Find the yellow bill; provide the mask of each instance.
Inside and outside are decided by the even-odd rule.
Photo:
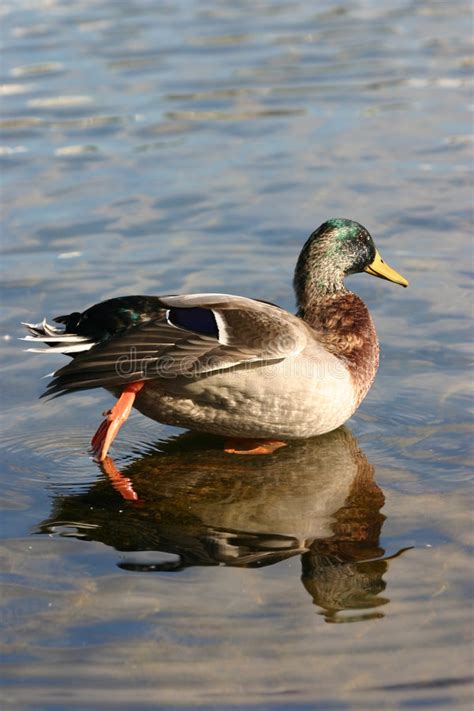
[[[374,276],[391,281],[404,287],[408,287],[408,281],[391,267],[383,261],[378,251],[376,250],[375,257],[371,264],[365,267],[364,271]]]

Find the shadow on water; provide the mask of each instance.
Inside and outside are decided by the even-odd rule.
[[[101,542],[127,554],[118,567],[129,571],[148,572],[177,572],[191,566],[226,566],[256,568],[274,564],[297,555],[301,556],[303,585],[328,622],[348,622],[384,616],[378,609],[390,601],[381,595],[385,588],[383,577],[390,563],[378,541],[385,518],[381,511],[385,497],[374,479],[374,470],[348,429],[341,429],[312,440],[291,443],[270,456],[261,457],[230,455],[223,451],[221,439],[201,435],[185,434],[158,445],[157,449],[134,461],[119,472],[109,457],[101,468],[105,476],[85,493],[56,496],[51,516],[39,525],[38,532]],[[140,552],[155,552],[144,561]],[[339,614],[348,610],[359,611],[348,615]]]

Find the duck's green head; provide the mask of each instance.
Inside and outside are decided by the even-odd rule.
[[[335,293],[344,289],[343,282],[345,276],[364,271],[368,273],[404,286],[408,286],[407,280],[385,263],[376,249],[372,238],[368,231],[359,223],[345,218],[335,218],[327,221],[310,235],[301,252],[296,267],[294,281],[295,288],[299,302],[302,303],[315,294]]]

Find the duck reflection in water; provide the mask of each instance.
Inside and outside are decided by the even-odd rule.
[[[374,471],[348,429],[341,428],[318,438],[294,442],[266,457],[235,457],[222,452],[221,439],[201,435],[185,434],[160,444],[158,449],[133,462],[120,473],[109,457],[103,464],[104,479],[93,485],[87,493],[56,497],[52,516],[41,524],[39,531],[101,542],[129,555],[118,566],[129,571],[178,571],[190,566],[220,565],[255,568],[273,564],[296,555],[302,555],[302,582],[327,621],[340,622],[383,616],[377,609],[389,601],[380,595],[386,587],[382,577],[389,565],[378,540],[385,517],[380,513],[385,497],[373,479]],[[153,557],[144,562],[140,551],[154,551]],[[358,614],[341,616],[343,610],[359,610]]]

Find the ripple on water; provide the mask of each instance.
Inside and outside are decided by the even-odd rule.
[[[64,65],[60,62],[44,62],[42,63],[13,67],[10,73],[14,78],[22,77],[33,77],[59,73],[64,71]]]
[[[3,434],[0,444],[5,469],[14,475],[7,478],[6,487],[13,493],[17,490],[27,491],[31,484],[44,484],[55,490],[63,488],[73,491],[86,489],[102,475],[98,464],[93,460],[90,450],[90,440],[101,419],[101,409],[90,407],[84,412],[80,411],[78,424],[71,424],[71,413],[66,411],[65,416],[49,417],[43,421],[36,419],[34,426],[26,435],[23,431],[13,428]],[[139,415],[134,412],[114,443],[114,456],[120,464],[125,463],[136,456],[143,456],[150,451],[156,451],[158,437],[165,428]],[[44,408],[49,403],[43,403]]]
[[[59,437],[57,429],[53,430],[39,422],[34,430],[25,437],[18,434],[7,434],[2,440],[2,455],[5,467],[16,475],[8,478],[8,487],[25,489],[32,483],[63,485],[80,486],[86,486],[94,480],[88,455],[88,440],[85,433],[62,428]]]

